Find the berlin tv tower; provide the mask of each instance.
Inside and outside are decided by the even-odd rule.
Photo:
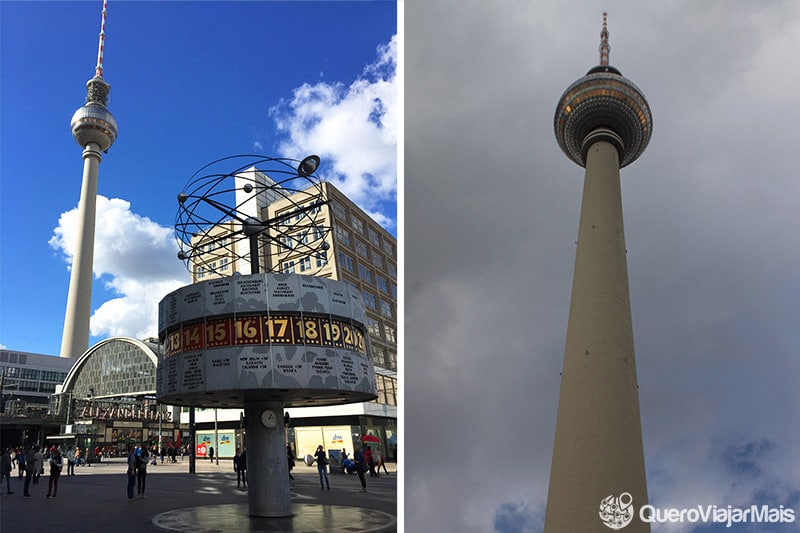
[[[652,118],[649,106],[641,91],[609,63],[608,31],[604,12],[599,64],[567,88],[557,105],[554,121],[555,133],[560,147],[570,160],[586,168],[573,282],[545,521],[544,533],[603,532],[624,527],[626,533],[650,531],[649,524],[638,519],[637,510],[648,502],[634,350],[620,185],[620,169],[636,160],[644,151],[651,137]]]
[[[60,356],[75,359],[88,349],[92,283],[94,238],[99,164],[102,159],[102,152],[107,151],[117,137],[117,124],[111,112],[106,108],[107,98],[110,88],[103,78],[103,59],[107,2],[104,0],[95,76],[86,83],[87,91],[86,103],[75,112],[71,121],[72,133],[76,141],[83,149],[84,166],[78,213],[78,229],[72,265]]]

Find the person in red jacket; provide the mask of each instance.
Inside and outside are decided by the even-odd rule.
[[[368,445],[364,454],[370,473],[370,477],[378,477],[378,475],[375,471],[375,463],[373,453],[370,447]]]

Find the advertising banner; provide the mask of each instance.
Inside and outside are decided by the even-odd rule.
[[[214,433],[199,433],[199,431],[196,435],[196,458],[204,457],[202,458],[208,457],[209,447],[214,446]]]

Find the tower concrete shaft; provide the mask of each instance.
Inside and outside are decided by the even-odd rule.
[[[75,250],[74,251],[60,356],[68,358],[77,358],[88,349],[91,302],[96,206],[99,164],[102,159],[101,151],[107,151],[117,138],[117,124],[112,114],[106,107],[107,99],[110,88],[102,77],[107,0],[104,0],[98,49],[98,58],[94,76],[86,84],[87,92],[86,103],[73,113],[71,121],[72,134],[76,141],[83,149],[84,164]]]
[[[98,145],[91,143],[83,150],[84,165],[81,192],[78,210],[78,221],[75,248],[72,265],[60,356],[70,358],[77,358],[88,349],[89,333],[89,322],[91,306],[92,282],[97,190],[98,186],[98,170],[102,155]]]
[[[647,494],[633,340],[620,185],[620,155],[612,132],[602,131],[586,136],[594,141],[586,149],[585,178],[567,335],[545,522],[545,533],[606,533],[610,530],[599,517],[600,503],[610,495],[631,494],[633,504],[632,514],[647,501]],[[624,532],[650,532],[649,525],[634,517]]]

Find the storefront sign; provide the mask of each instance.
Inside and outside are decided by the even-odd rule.
[[[152,421],[162,420],[168,422],[172,422],[172,413],[168,410],[159,411],[154,409],[144,409],[132,407],[117,406],[111,407],[89,406],[85,406],[80,415],[81,418],[98,418],[108,420],[129,420]]]

